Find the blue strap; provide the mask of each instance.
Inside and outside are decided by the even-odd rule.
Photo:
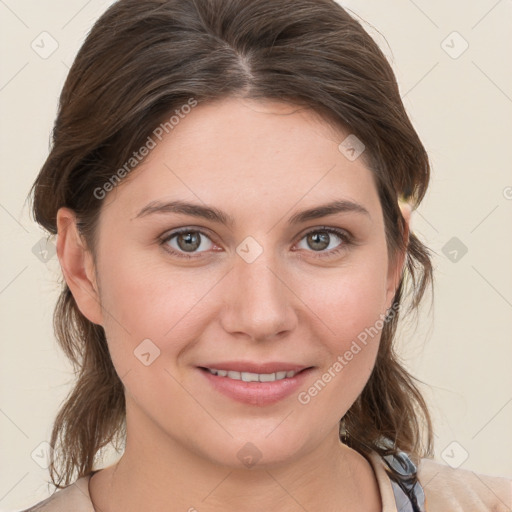
[[[390,454],[383,457],[388,466],[394,470],[400,476],[390,475],[391,482],[394,494],[398,512],[426,512],[424,491],[416,477],[417,468],[406,453],[400,451],[396,454]]]

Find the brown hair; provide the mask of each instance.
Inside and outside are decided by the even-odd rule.
[[[55,235],[57,210],[64,205],[76,212],[79,228],[94,257],[95,229],[102,203],[95,193],[141,147],[159,124],[192,98],[202,102],[234,96],[257,99],[274,99],[314,110],[335,126],[347,129],[365,144],[364,160],[374,174],[384,216],[389,253],[407,250],[405,268],[393,303],[398,306],[406,289],[413,295],[407,314],[416,309],[433,278],[429,251],[412,232],[406,245],[404,241],[405,222],[397,205],[397,196],[406,196],[415,207],[422,201],[429,182],[430,168],[427,154],[405,111],[393,71],[382,52],[360,24],[332,0],[121,0],[112,5],[94,25],[74,61],[62,91],[52,137],[52,149],[32,188],[34,220]],[[50,472],[54,486],[61,488],[92,471],[97,451],[126,436],[124,389],[111,361],[103,328],[90,322],[80,312],[65,281],[54,314],[54,326],[59,343],[74,366],[78,378],[52,426]],[[383,455],[405,450],[416,464],[423,456],[431,456],[433,448],[432,427],[428,409],[412,377],[401,364],[392,344],[399,316],[398,312],[384,324],[375,367],[362,393],[340,421],[340,440],[366,456],[372,449]],[[383,436],[392,442],[387,448],[381,443]]]

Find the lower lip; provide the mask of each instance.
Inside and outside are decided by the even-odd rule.
[[[207,370],[199,368],[200,371],[214,388],[221,393],[230,398],[243,403],[258,406],[264,406],[274,404],[298,391],[313,368],[309,368],[304,370],[292,377],[270,382],[247,382],[214,375]]]

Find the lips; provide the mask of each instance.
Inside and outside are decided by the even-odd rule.
[[[280,362],[254,363],[249,362],[234,361],[230,362],[207,363],[208,365],[198,367],[214,390],[234,400],[252,405],[263,406],[275,403],[294,393],[305,381],[312,367],[290,363]]]

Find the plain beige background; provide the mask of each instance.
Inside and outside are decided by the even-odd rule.
[[[512,477],[512,335],[512,71],[510,66],[512,1],[483,0],[477,1],[348,0],[339,2],[352,11],[383,49],[396,72],[405,106],[432,159],[433,174],[430,192],[420,209],[413,214],[412,230],[435,251],[436,287],[433,311],[426,311],[415,333],[404,331],[399,344],[407,367],[428,386],[423,388],[434,418],[436,437],[436,458],[444,463],[482,473]],[[46,156],[59,94],[69,67],[87,31],[111,2],[106,0],[31,1],[25,0],[0,0],[0,30],[2,57],[0,84],[2,166],[0,200],[0,224],[2,235],[0,278],[1,349],[0,366],[0,511],[18,510],[50,495],[44,455],[57,409],[69,390],[74,374],[53,338],[52,311],[58,292],[59,265],[55,255],[45,263],[34,254],[43,234],[30,217],[25,198]]]

